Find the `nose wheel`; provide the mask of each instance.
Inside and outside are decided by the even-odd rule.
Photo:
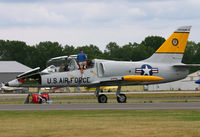
[[[103,94],[102,94],[98,96],[98,103],[107,103],[107,96]]]
[[[104,94],[99,95],[100,87],[97,87],[96,89],[95,96],[97,97],[98,101],[98,103],[107,103],[107,96]]]
[[[117,97],[118,104],[119,103],[126,103],[127,98],[125,94],[119,94]]]

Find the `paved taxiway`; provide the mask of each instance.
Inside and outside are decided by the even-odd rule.
[[[137,103],[119,104],[99,104],[94,103],[90,104],[22,104],[10,105],[12,104],[4,105],[0,105],[0,111],[21,111],[40,110],[200,110],[200,103]]]

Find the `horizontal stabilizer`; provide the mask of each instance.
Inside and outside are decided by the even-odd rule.
[[[200,64],[176,64],[178,65],[173,65],[173,67],[200,67]]]
[[[163,80],[163,78],[155,76],[148,76],[134,75],[126,75],[128,76],[123,76],[123,80],[128,81],[137,81],[135,82],[140,81],[141,82],[142,80],[142,82],[157,81]]]

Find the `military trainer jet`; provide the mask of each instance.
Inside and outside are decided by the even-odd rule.
[[[79,67],[76,61],[76,56],[65,56],[53,58],[53,59],[49,61],[54,61],[60,58],[63,62],[59,64],[51,65],[44,70],[40,72],[39,71],[40,68],[36,68],[20,75],[15,79],[5,84],[7,86],[22,87],[78,87],[82,86],[92,88],[96,88],[95,94],[98,99],[99,103],[107,103],[107,98],[105,94],[99,94],[100,86],[118,86],[116,93],[118,103],[125,103],[127,98],[125,94],[120,94],[121,86],[127,85],[143,85],[163,83],[179,80],[184,78],[188,75],[189,71],[189,67],[196,66],[200,66],[199,64],[185,64],[181,63],[189,35],[190,30],[192,26],[182,26],[177,29],[160,47],[150,58],[140,61],[134,62],[130,61],[117,61],[96,59],[92,60],[92,61],[84,71],[84,74],[82,75],[79,69]]]

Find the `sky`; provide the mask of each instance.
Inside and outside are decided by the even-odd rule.
[[[189,40],[197,42],[200,42],[199,34],[200,32],[200,0],[0,0],[0,39],[7,40],[18,40],[23,41],[30,45],[35,45],[40,43],[38,42],[47,41],[58,42],[64,46],[66,45],[81,46],[93,44],[97,46],[103,51],[109,42],[115,42],[119,45],[122,46],[130,42],[135,42],[139,43],[148,36],[161,36],[167,39],[178,27],[186,25],[191,25],[192,27]]]

